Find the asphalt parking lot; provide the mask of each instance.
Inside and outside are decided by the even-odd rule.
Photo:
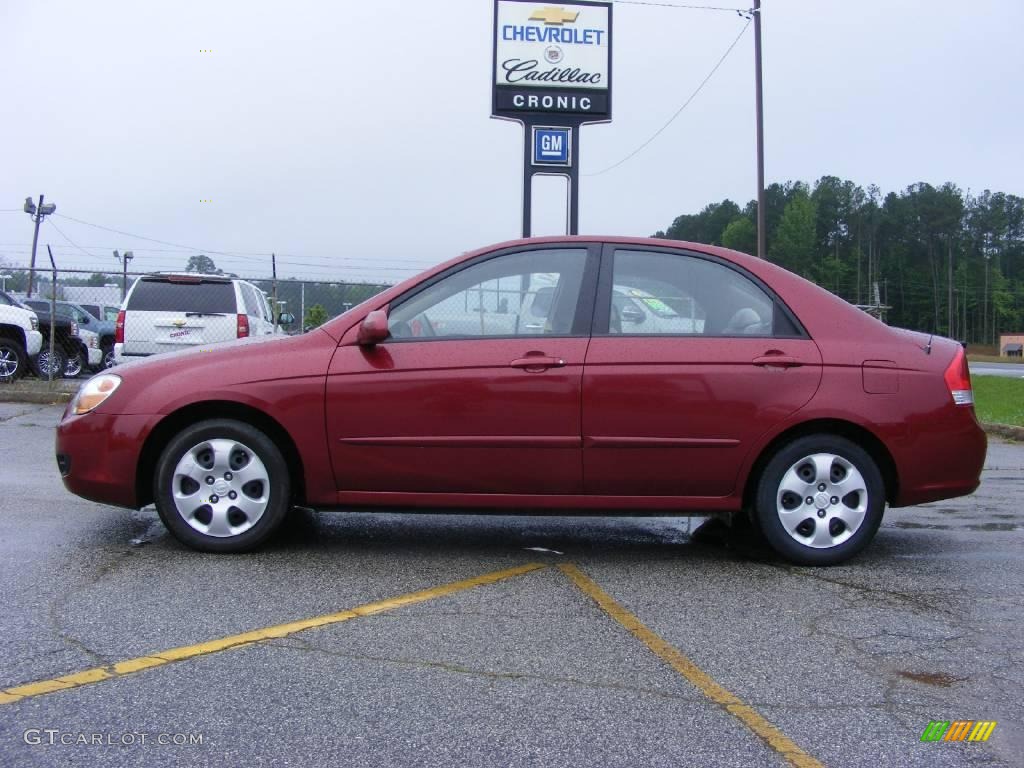
[[[991,440],[982,488],[970,498],[888,513],[873,547],[847,566],[819,570],[786,566],[742,536],[691,536],[700,521],[683,518],[597,518],[295,513],[281,539],[264,552],[241,556],[201,555],[178,546],[151,511],[128,512],[86,502],[63,491],[53,459],[53,431],[61,407],[0,403],[0,612],[0,765],[46,765],[645,766],[969,766],[1023,765],[1024,601],[1024,445]],[[931,720],[997,721],[988,742],[921,742],[921,733]]]

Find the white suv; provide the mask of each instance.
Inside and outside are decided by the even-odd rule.
[[[136,279],[126,296],[117,319],[114,350],[115,362],[120,363],[147,356],[194,346],[212,344],[250,336],[272,335],[282,333],[275,325],[265,295],[254,285],[246,281],[222,276],[187,273],[146,275]]]
[[[4,292],[0,292],[0,382],[12,381],[21,377],[28,369],[30,359],[36,357],[40,351],[42,343],[42,335],[38,329],[38,318],[35,313]]]

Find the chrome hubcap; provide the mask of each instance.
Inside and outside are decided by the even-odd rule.
[[[853,536],[862,524],[868,508],[868,494],[864,478],[854,465],[842,456],[826,453],[807,456],[795,462],[783,476],[776,495],[777,511],[784,528],[793,539],[806,546],[814,548],[828,548],[841,544]]]
[[[13,376],[17,370],[18,366],[18,359],[13,351],[6,349],[0,349],[0,378],[4,378]]]
[[[74,377],[80,374],[82,370],[82,360],[79,354],[73,357],[69,357],[65,365],[64,375],[68,377]]]
[[[172,479],[172,495],[177,512],[189,526],[202,534],[222,538],[240,535],[254,526],[265,512],[269,503],[270,486],[268,473],[263,463],[251,449],[238,441],[227,439],[213,439],[195,445],[185,453],[176,465]]]
[[[59,361],[59,356],[55,354],[51,356],[48,350],[41,351],[37,358],[37,365],[44,378],[48,378],[59,373],[56,369],[56,365]]]

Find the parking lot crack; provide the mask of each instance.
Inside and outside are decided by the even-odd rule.
[[[588,680],[569,677],[542,675],[520,672],[496,672],[468,667],[450,662],[349,653],[316,645],[301,640],[291,639],[287,641],[274,640],[263,643],[263,646],[302,652],[310,652],[348,660],[414,667],[488,679],[495,681],[500,680],[518,681],[525,680],[592,689],[612,690],[683,701],[699,700],[697,696],[684,695],[646,687]]]

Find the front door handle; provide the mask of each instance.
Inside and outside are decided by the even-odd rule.
[[[781,367],[785,368],[802,366],[803,362],[796,358],[783,354],[780,353],[776,354],[767,354],[754,358],[752,362],[755,365],[765,367]]]
[[[549,368],[560,367],[564,367],[566,363],[565,359],[543,355],[528,355],[526,357],[514,360],[508,364],[512,367],[519,368],[532,372],[538,372]]]

